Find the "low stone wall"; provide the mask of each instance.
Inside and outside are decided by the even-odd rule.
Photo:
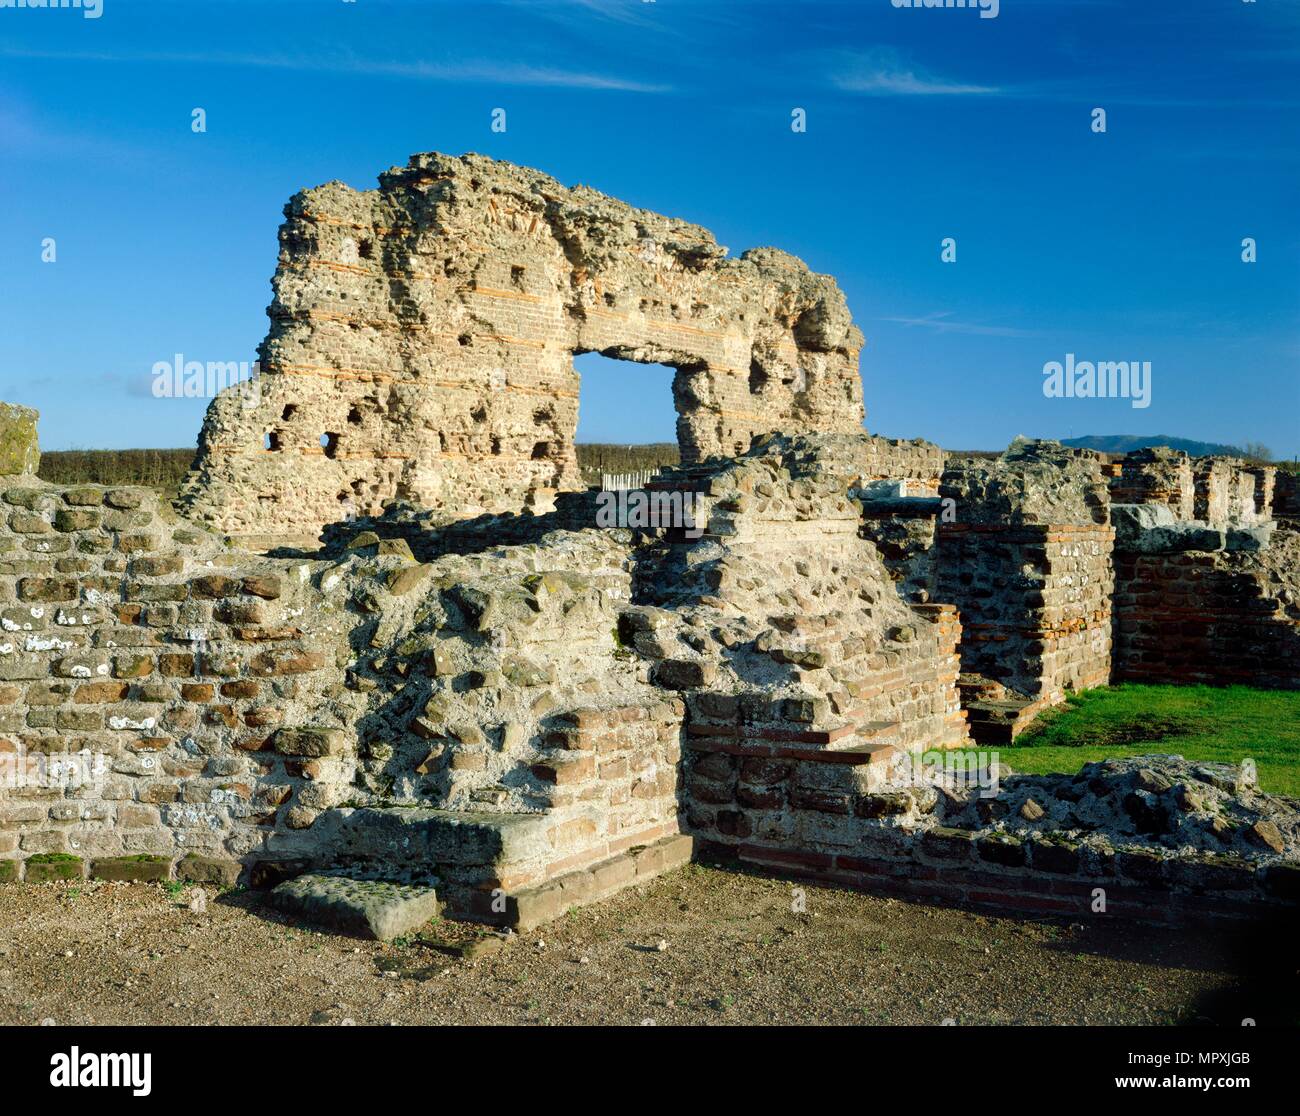
[[[1206,921],[1217,923],[1255,921],[1271,912],[1294,912],[1300,903],[1300,864],[1265,866],[1211,859],[1181,863],[1144,853],[1124,853],[1100,862],[1080,861],[1075,850],[1052,844],[1023,845],[994,838],[978,838],[965,831],[934,829],[914,856],[872,855],[870,847],[853,852],[803,853],[751,843],[702,845],[699,855],[724,862],[732,859],[780,874],[896,898],[1000,911],[1012,911],[1084,921],[1109,917],[1179,927]]]
[[[1292,801],[1265,795],[1232,767],[1188,763],[1179,757],[1147,756],[1085,765],[1078,775],[1016,776],[990,769],[980,772],[980,790],[966,780],[900,781],[901,770],[872,790],[822,803],[820,819],[799,829],[799,844],[775,841],[757,829],[718,834],[701,845],[703,855],[737,860],[795,876],[902,897],[1079,918],[1116,916],[1176,925],[1203,919],[1245,919],[1300,906],[1300,863],[1297,859],[1296,813]],[[690,779],[704,788],[735,785],[743,795],[774,793],[791,770],[744,758],[737,767],[708,754],[695,760]]]
[[[1146,553],[1120,550],[1116,554],[1115,634],[1115,672],[1117,680],[1172,684],[1234,684],[1300,689],[1300,609],[1289,588],[1300,569],[1300,536],[1280,532],[1268,550],[1256,553],[1193,549]]]

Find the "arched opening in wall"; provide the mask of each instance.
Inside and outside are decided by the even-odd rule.
[[[666,365],[629,361],[591,352],[574,355],[574,366],[581,379],[576,438],[578,459],[586,483],[598,483],[601,473],[631,473],[679,461],[677,421],[674,386],[677,369]]]
[[[263,450],[270,452],[277,452],[281,450],[282,446],[279,432],[273,431],[265,433],[263,441]]]
[[[320,444],[325,456],[332,459],[337,456],[339,437],[338,433],[334,432],[326,432],[321,435],[320,440]]]

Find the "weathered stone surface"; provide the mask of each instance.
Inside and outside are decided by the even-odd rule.
[[[286,755],[318,757],[338,755],[344,748],[347,734],[341,729],[310,727],[285,727],[277,730],[274,737],[274,746],[276,751]]]
[[[123,857],[94,859],[90,865],[90,875],[92,879],[115,881],[161,881],[169,879],[171,875],[171,865],[169,857],[141,855]]]
[[[969,787],[948,796],[944,815],[946,822],[1005,836],[1050,842],[1033,845],[1033,865],[1055,872],[1078,869],[1080,847],[1096,847],[1100,839],[1125,843],[1131,851],[1143,846],[1172,857],[1181,849],[1218,856],[1230,851],[1244,862],[1258,862],[1261,855],[1276,854],[1293,859],[1300,851],[1300,816],[1286,800],[1259,792],[1252,769],[1213,764],[1193,764],[1176,755],[1147,755],[1085,764],[1077,775],[1014,775],[1000,778],[994,798],[983,798]],[[992,802],[1004,807],[995,813],[986,808]]]
[[[1195,522],[1178,521],[1172,509],[1162,504],[1138,505],[1112,505],[1111,514],[1116,531],[1116,545],[1129,552],[1152,554],[1191,551],[1219,551],[1225,549],[1228,534],[1224,528]],[[1233,549],[1248,549],[1244,545]]]
[[[177,878],[189,882],[226,887],[234,886],[240,874],[241,866],[238,861],[194,854],[188,854],[177,863],[175,870]]]
[[[40,457],[37,432],[38,412],[30,408],[8,403],[0,403],[0,476],[14,476],[37,473]]]
[[[439,914],[439,905],[435,889],[372,879],[355,878],[332,873],[328,874],[306,874],[280,884],[272,890],[270,897],[273,905],[283,912],[345,932],[387,941],[415,931]]]

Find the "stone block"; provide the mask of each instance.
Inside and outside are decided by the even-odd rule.
[[[38,470],[40,458],[37,429],[39,414],[34,409],[9,403],[0,403],[0,476],[35,475]]]
[[[140,855],[91,860],[90,875],[93,879],[112,881],[161,881],[169,879],[171,875],[171,864],[169,859],[161,856]]]
[[[283,755],[307,757],[324,757],[341,755],[346,745],[347,734],[342,728],[302,727],[282,727],[275,732],[273,744],[274,750]]]
[[[84,864],[80,857],[59,853],[39,853],[28,858],[25,864],[25,878],[28,883],[35,883],[84,878]]]
[[[299,876],[276,886],[269,895],[272,905],[282,912],[346,933],[388,941],[416,931],[440,914],[436,889],[375,879],[356,878],[338,873],[313,873]]]

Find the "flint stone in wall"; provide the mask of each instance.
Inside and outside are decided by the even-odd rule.
[[[341,753],[345,745],[346,733],[340,729],[309,727],[280,728],[275,735],[274,746],[276,751],[285,755],[313,757],[335,756]]]

